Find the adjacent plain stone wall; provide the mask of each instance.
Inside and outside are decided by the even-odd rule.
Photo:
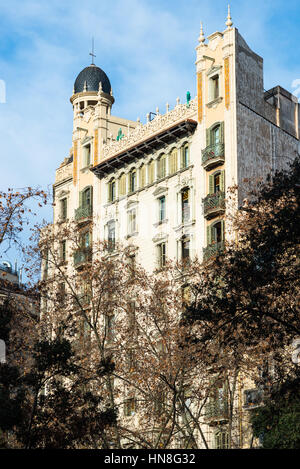
[[[247,195],[249,187],[255,187],[259,181],[266,179],[267,175],[276,171],[287,168],[290,163],[297,156],[298,140],[285,131],[239,102],[237,105],[237,134],[238,156],[238,183],[240,187],[239,200],[239,206]]]

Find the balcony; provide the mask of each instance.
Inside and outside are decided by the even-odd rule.
[[[204,215],[206,219],[210,219],[216,216],[218,216],[224,213],[225,209],[225,193],[223,192],[218,192],[216,193],[207,195],[203,200],[204,208]]]
[[[245,409],[250,410],[261,406],[262,405],[263,397],[263,391],[260,389],[255,388],[255,389],[244,390],[244,407]]]
[[[227,400],[223,399],[217,400],[213,399],[208,402],[208,403],[205,407],[205,419],[208,423],[212,425],[220,423],[225,422],[228,420],[229,415],[228,408],[228,404]]]
[[[79,250],[74,253],[74,266],[77,267],[83,266],[85,263],[91,261],[92,254],[90,248],[84,248],[86,249]]]
[[[207,146],[203,151],[202,149],[202,165],[204,169],[209,170],[216,166],[217,166],[224,163],[225,159],[225,148],[224,143],[218,143],[211,145]]]
[[[203,256],[204,260],[207,260],[218,255],[224,251],[224,241],[220,241],[222,242],[213,243],[209,245],[205,248],[203,250]]]
[[[85,221],[91,217],[92,215],[92,206],[90,205],[85,205],[87,206],[82,206],[76,209],[75,212],[75,220],[80,222]]]

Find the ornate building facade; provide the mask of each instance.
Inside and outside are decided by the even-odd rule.
[[[66,158],[56,172],[54,187],[55,208],[54,223],[64,216],[80,219],[91,213],[99,220],[98,238],[133,243],[139,248],[138,254],[139,262],[151,269],[165,257],[178,258],[196,255],[201,258],[222,247],[226,229],[222,220],[224,212],[227,188],[236,184],[242,187],[244,179],[262,178],[287,164],[298,153],[299,129],[299,106],[296,98],[279,86],[265,92],[263,86],[263,60],[249,48],[229,17],[226,31],[213,33],[205,40],[202,27],[196,51],[197,96],[191,99],[188,92],[186,104],[178,102],[172,110],[167,104],[166,113],[157,112],[151,122],[148,114],[146,124],[112,116],[111,111],[114,100],[110,83],[106,73],[93,64],[81,71],[76,79],[71,100],[74,112],[73,144],[70,157]],[[237,204],[241,204],[245,193],[240,189]]]
[[[225,31],[213,33],[205,39],[202,26],[196,49],[196,67],[197,95],[192,97],[187,93],[186,102],[180,103],[178,98],[174,109],[167,104],[164,114],[157,109],[153,120],[149,114],[145,124],[111,115],[114,99],[109,79],[103,70],[93,64],[82,70],[76,79],[70,101],[73,107],[73,132],[71,152],[57,170],[53,187],[54,199],[54,212],[53,229],[69,218],[76,220],[81,227],[85,248],[97,240],[106,241],[110,255],[114,255],[118,243],[132,247],[135,260],[150,272],[165,265],[167,260],[207,259],[223,248],[225,239],[233,239],[234,233],[224,220],[225,210],[238,209],[246,195],[242,184],[246,178],[254,181],[284,167],[299,151],[299,105],[296,98],[279,86],[265,92],[263,85],[263,59],[251,50],[232,22],[229,13]],[[235,185],[239,187],[237,198],[231,206],[227,204],[229,188]],[[78,266],[86,260],[84,250],[74,255],[74,267]],[[67,238],[60,246],[62,258],[66,259],[70,247]],[[216,438],[216,446],[226,446],[226,434]],[[92,228],[88,221],[92,216],[95,223]],[[47,265],[44,261],[44,276]]]

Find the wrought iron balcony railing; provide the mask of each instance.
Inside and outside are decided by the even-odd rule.
[[[220,241],[222,242],[213,243],[209,245],[203,249],[203,254],[204,260],[207,260],[211,258],[212,257],[216,256],[221,253],[224,249],[224,241]]]
[[[228,403],[226,399],[218,400],[211,399],[206,405],[205,408],[205,418],[210,420],[219,421],[220,421],[228,419]]]
[[[205,169],[210,169],[215,166],[219,164],[222,164],[225,160],[225,148],[224,143],[218,143],[207,146],[203,151],[202,149],[202,164]]]
[[[211,218],[214,216],[218,215],[223,212],[224,212],[225,208],[225,193],[220,191],[216,193],[207,195],[203,200],[204,208],[204,216],[207,218]]]
[[[92,216],[92,206],[90,205],[86,205],[88,206],[82,206],[76,209],[75,212],[75,220],[77,221],[79,220],[88,218]]]

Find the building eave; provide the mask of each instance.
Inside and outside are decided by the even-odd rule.
[[[120,168],[125,163],[129,163],[138,158],[140,158],[164,146],[168,145],[178,139],[183,137],[187,134],[193,133],[197,125],[197,121],[190,119],[185,119],[169,127],[152,135],[149,137],[119,152],[107,159],[94,166],[90,170],[100,178],[104,177],[108,174]]]

